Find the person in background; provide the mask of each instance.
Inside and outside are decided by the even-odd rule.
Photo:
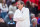
[[[4,20],[4,16],[1,10],[1,7],[0,10],[0,18],[3,18]]]
[[[38,23],[37,21],[38,27],[40,27],[40,12],[38,15]]]
[[[31,13],[31,19],[35,18],[35,14]]]
[[[24,3],[23,1],[18,1],[17,4],[18,9],[15,11],[14,15],[13,19],[14,18],[13,20],[17,22],[16,25],[16,27],[30,27],[30,22],[29,13],[29,9],[27,8],[25,8]]]
[[[9,7],[9,11],[13,11],[11,12],[15,13],[15,11],[17,8],[15,4],[16,4],[16,2],[12,2],[12,3]]]
[[[8,14],[4,19],[4,21],[8,24],[15,24],[15,22],[13,20],[13,12],[11,11],[10,10]]]
[[[6,0],[2,0],[2,3],[0,3],[0,6],[2,10],[2,12],[4,15],[4,17],[7,15],[8,9],[6,2]]]
[[[10,0],[6,0],[7,6],[9,7],[11,5],[12,1]]]
[[[12,3],[13,2],[17,2],[19,0],[6,0],[7,2],[8,8]]]
[[[35,3],[31,3],[31,7],[32,5],[31,9],[32,7],[31,12],[32,13],[34,13],[37,18],[38,9],[37,11],[38,7],[38,5],[37,7]]]
[[[34,25],[35,26],[35,24],[36,24],[36,26],[38,25],[36,24],[37,22],[34,21],[34,20],[38,20],[36,19],[35,14],[31,13],[31,27]],[[35,22],[35,24],[32,23]],[[33,20],[33,22],[32,21]]]
[[[37,27],[37,20],[38,19],[34,18],[30,21],[32,21],[32,26],[30,27]]]

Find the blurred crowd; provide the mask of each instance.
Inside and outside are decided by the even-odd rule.
[[[17,8],[17,2],[18,0],[2,0],[2,3],[0,3],[0,26],[2,24],[3,25],[5,24],[6,26],[4,26],[4,27],[8,27],[8,25],[7,24],[16,24],[15,21],[13,21],[13,16],[14,16],[15,11],[17,10],[18,8]],[[31,27],[40,27],[40,0],[39,1],[38,4],[31,2],[31,1],[27,0],[27,2],[26,3],[24,2],[25,4],[24,4],[26,8],[29,8],[29,11],[30,11],[29,16],[30,16],[30,25]],[[19,1],[25,1],[25,0],[19,0]],[[0,27],[1,27],[1,26]],[[2,27],[3,27],[3,26]]]

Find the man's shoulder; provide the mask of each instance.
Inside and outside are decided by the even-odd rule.
[[[29,11],[29,8],[26,8],[23,10],[28,11]]]
[[[25,8],[25,10],[29,10],[29,8]]]

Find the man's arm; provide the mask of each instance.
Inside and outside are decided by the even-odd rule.
[[[17,18],[16,16],[15,21],[22,21],[27,19],[28,21],[29,19],[29,9],[25,9],[27,10],[24,10],[23,15],[20,16],[22,17]]]
[[[22,21],[27,19],[28,20],[30,21],[29,14],[29,9],[27,7],[26,10],[25,9],[23,14],[19,19],[18,17],[18,21]]]

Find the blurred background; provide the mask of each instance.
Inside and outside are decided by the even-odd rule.
[[[13,21],[13,16],[15,12],[18,8],[17,7],[17,1],[23,1],[25,3],[25,7],[28,8],[29,8],[30,14],[29,12],[30,16],[30,27],[40,27],[40,0],[0,0],[0,27],[16,27],[16,23],[17,22]]]

